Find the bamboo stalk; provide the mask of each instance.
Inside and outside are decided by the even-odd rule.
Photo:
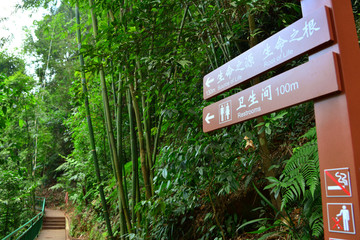
[[[162,112],[161,114],[158,121],[157,130],[154,141],[154,145],[152,159],[152,165],[154,166],[156,162],[156,156],[158,145],[159,140],[161,132],[161,127],[164,114]]]
[[[122,112],[123,108],[122,89],[121,73],[119,73],[119,88],[116,107],[117,105],[116,118],[117,139],[117,150],[118,150],[117,154],[121,160],[123,158],[122,151],[123,153],[122,139],[123,137],[121,123],[122,125]],[[124,209],[121,203],[120,212],[120,232],[122,236],[126,233],[126,226],[124,214]],[[126,179],[126,177],[124,169],[124,161],[120,161],[121,167],[122,172],[123,170],[123,177],[125,192],[127,192]],[[127,198],[125,206],[129,205],[128,204]],[[122,239],[124,239],[123,236]]]
[[[206,55],[208,59],[213,70],[216,69],[215,64],[214,64],[210,54],[209,49],[208,51],[207,45],[204,40],[204,37],[200,37],[200,39],[203,45],[207,47],[205,49],[206,51]],[[190,10],[188,10],[190,19],[192,20],[193,18]],[[211,49],[211,46],[210,47]]]
[[[127,198],[124,199],[126,199],[125,204],[122,203],[121,198],[121,193],[120,195],[121,189],[120,191],[119,186],[117,183],[117,189],[119,205],[120,223],[120,231],[126,234],[126,226],[124,214],[124,206],[127,206],[128,204]],[[114,161],[113,156],[114,155],[110,154],[110,157],[112,165],[113,173],[116,179],[117,173],[118,171],[122,171],[122,167],[123,164],[120,157],[119,158],[119,164],[121,168],[121,169],[116,169],[116,165]],[[108,126],[105,115],[106,115],[105,108],[104,106],[104,118],[103,118],[105,130],[107,137],[108,142],[109,150],[111,150],[111,147]],[[106,151],[106,149],[104,152],[105,157],[107,156]],[[106,145],[105,142],[105,138],[104,140],[104,150]],[[124,177],[124,182],[126,186],[126,180]],[[120,148],[117,148],[118,152]],[[125,187],[125,192],[127,192],[126,189]],[[118,125],[118,122],[115,123]],[[119,153],[118,156],[120,156]],[[118,135],[118,130],[117,133]]]
[[[152,195],[149,177],[149,170],[148,165],[146,159],[144,141],[143,130],[141,122],[140,112],[138,102],[137,103],[134,87],[130,82],[129,87],[130,91],[134,110],[137,127],[139,140],[138,138],[140,152],[141,168],[144,180],[145,190],[146,199],[150,199]]]
[[[131,94],[129,89],[127,93],[127,98],[128,110],[129,120],[130,142],[131,152],[132,170],[133,174],[132,179],[132,191],[133,199],[132,212],[132,216],[133,222],[135,222],[137,218],[138,224],[140,220],[140,214],[135,212],[135,205],[140,202],[140,193],[138,167],[137,143],[136,137],[135,124],[135,117]]]
[[[90,113],[89,104],[87,93],[88,93],[86,85],[86,81],[84,69],[84,61],[83,56],[80,52],[79,57],[81,68],[82,84],[84,95],[85,106],[86,110],[89,133],[90,142],[92,151],[92,155],[95,167],[95,170],[99,186],[99,190],[103,209],[106,224],[108,233],[111,240],[113,237],[110,220],[107,207],[102,181],[96,151],[95,141],[94,136],[91,117]],[[80,19],[79,12],[78,3],[76,3],[76,18],[78,26],[77,31],[78,44],[79,52],[81,49],[81,42],[80,23]]]
[[[132,228],[130,218],[127,207],[125,207],[126,201],[125,193],[124,191],[123,184],[122,171],[119,171],[120,168],[118,160],[116,147],[114,135],[112,131],[112,127],[109,103],[105,78],[105,75],[102,64],[100,64],[99,69],[100,77],[102,92],[103,103],[104,103],[107,122],[109,134],[111,149],[111,154],[112,154],[117,171],[116,175],[118,188],[120,191],[120,195],[124,210],[124,214],[127,225],[128,231],[130,233],[132,232]],[[89,4],[91,9],[91,14],[94,36],[96,40],[98,31],[97,19],[93,7],[93,0],[89,0]]]
[[[151,144],[150,125],[149,121],[150,117],[149,110],[149,104],[147,107],[145,101],[145,97],[146,96],[142,95],[142,101],[143,117],[144,121],[143,121],[145,133],[145,137],[146,153],[148,167],[150,176],[149,177],[150,184],[151,190],[152,195],[154,195],[154,190],[153,181],[154,175],[152,169],[153,169],[151,149],[150,144]]]

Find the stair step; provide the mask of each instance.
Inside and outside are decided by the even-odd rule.
[[[66,227],[65,223],[60,223],[62,224],[43,224],[43,229],[65,229],[65,225]]]
[[[44,220],[61,220],[65,219],[65,217],[44,217]]]
[[[59,224],[65,224],[64,220],[63,222],[43,222],[43,225],[47,225],[45,224],[52,225],[56,224],[54,225]]]
[[[65,217],[44,217],[43,224],[43,229],[65,229],[66,224]]]
[[[65,222],[53,222],[51,223],[43,223],[43,225],[65,225]]]
[[[65,229],[65,226],[43,226],[42,229]]]
[[[63,220],[50,220],[52,221],[46,220],[42,222],[46,223],[45,222],[51,223],[56,222],[65,222],[64,218]]]
[[[43,225],[65,225],[65,222],[53,222],[51,223],[43,223]]]
[[[58,224],[63,225],[66,223],[64,222],[43,222],[43,225],[60,225]]]

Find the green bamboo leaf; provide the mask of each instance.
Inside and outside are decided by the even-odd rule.
[[[279,209],[278,209],[263,195],[255,185],[256,184],[252,183],[253,186],[256,191],[263,200],[278,214],[280,214],[280,216],[284,217]]]
[[[166,179],[168,174],[167,170],[165,167],[162,171],[162,176]]]
[[[191,64],[193,62],[183,59],[178,61],[177,62],[184,68],[185,68]]]
[[[243,228],[249,225],[260,222],[268,220],[272,220],[269,218],[259,218],[257,219],[251,220],[246,222],[238,227],[236,230],[237,231],[238,231]]]
[[[19,119],[19,127],[22,128],[24,128],[22,127],[26,124],[25,123],[22,119]]]

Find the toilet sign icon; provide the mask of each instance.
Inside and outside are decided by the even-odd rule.
[[[232,119],[232,104],[231,100],[230,100],[223,103],[219,104],[219,124],[220,124],[231,121]]]
[[[355,234],[355,227],[354,218],[353,207],[352,203],[328,203],[327,205],[328,221],[329,232],[334,232],[351,234]]]
[[[337,168],[335,169],[326,169],[324,170],[325,180],[326,196],[329,197],[350,197],[352,196],[351,189],[351,185],[349,168]]]

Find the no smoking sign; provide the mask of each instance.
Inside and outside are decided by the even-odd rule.
[[[351,189],[351,185],[349,168],[338,168],[336,169],[326,169],[324,170],[325,180],[326,196],[329,197],[350,197],[352,196]]]

